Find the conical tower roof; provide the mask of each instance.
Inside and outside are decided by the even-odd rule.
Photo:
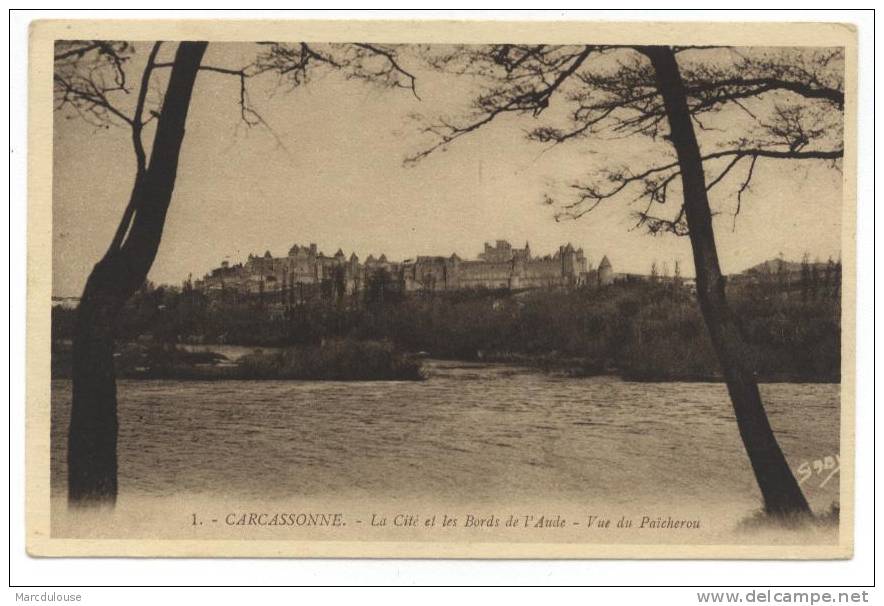
[[[599,268],[611,268],[611,263],[608,258],[607,256],[603,256],[603,257],[599,265]]]

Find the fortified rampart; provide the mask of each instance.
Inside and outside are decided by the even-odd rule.
[[[315,243],[308,246],[293,245],[285,257],[273,257],[268,250],[263,256],[250,255],[245,262],[234,265],[224,262],[195,283],[195,287],[204,291],[230,290],[243,293],[290,292],[313,288],[334,296],[358,293],[375,277],[383,274],[385,282],[392,283],[405,292],[428,291],[453,291],[467,289],[528,289],[574,287],[585,284],[593,285],[607,283],[612,275],[610,263],[606,256],[597,271],[590,271],[583,249],[568,244],[561,246],[551,255],[533,256],[528,243],[522,248],[515,248],[506,240],[497,240],[494,245],[486,244],[476,260],[465,260],[454,254],[447,256],[421,256],[401,262],[390,262],[384,254],[376,258],[370,254],[362,263],[355,252],[348,257],[339,249],[334,256],[328,256],[318,250]]]

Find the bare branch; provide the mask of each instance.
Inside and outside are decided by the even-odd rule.
[[[121,123],[131,125],[132,120],[121,107],[111,101],[111,95],[118,93],[129,94],[124,66],[133,52],[132,46],[124,42],[94,41],[58,41],[54,57],[54,100],[56,109],[69,107],[88,123],[100,128],[106,128]]]
[[[485,74],[493,73],[494,68],[502,68],[503,73],[498,75],[499,85],[475,99],[475,113],[473,119],[457,124],[444,118],[425,127],[424,132],[434,134],[437,140],[428,147],[406,158],[406,164],[413,164],[450,144],[461,137],[480,128],[506,113],[530,114],[536,118],[548,107],[551,99],[567,80],[577,72],[592,52],[598,51],[600,47],[584,46],[557,53],[549,53],[546,49],[557,47],[501,45],[488,49],[486,58],[469,49],[462,53],[436,60],[447,66],[462,62],[461,74],[473,70]],[[538,137],[548,136],[548,140],[555,140],[556,132],[541,132]],[[532,81],[526,81],[522,70],[532,75]]]
[[[746,176],[737,193],[737,206],[734,213],[733,218],[732,230],[735,229],[736,219],[741,210],[742,204],[742,194],[749,188],[753,175],[758,156],[753,156]]]
[[[82,43],[77,42],[74,44],[82,44],[81,46],[77,46],[58,52],[54,56],[54,61],[62,61],[71,58],[81,58],[90,51],[103,47],[101,42]]]
[[[146,157],[141,136],[144,124],[143,117],[145,103],[150,86],[150,81],[155,65],[156,59],[162,43],[157,41],[153,46],[150,53],[143,73],[137,101],[132,121],[132,128],[133,144],[136,153],[138,173],[143,173],[146,167]]]
[[[744,158],[750,159],[749,173],[736,194],[740,205],[759,159],[822,160],[837,165],[843,155],[842,111],[843,97],[843,51],[836,49],[741,53],[733,48],[728,55],[709,56],[710,47],[684,47],[675,50],[684,56],[684,77],[689,113],[699,132],[708,133],[707,153],[701,157],[709,174],[707,189],[718,187]],[[436,140],[405,160],[412,164],[507,113],[539,115],[546,107],[553,91],[563,90],[562,98],[572,105],[566,126],[545,123],[528,130],[528,139],[554,145],[594,135],[614,139],[638,136],[669,138],[666,110],[658,90],[655,71],[642,53],[623,47],[509,45],[462,47],[430,61],[432,66],[452,73],[478,76],[488,81],[488,88],[474,100],[472,113],[463,119],[439,118],[422,128]],[[680,177],[679,164],[673,157],[639,170],[606,168],[590,181],[573,185],[576,199],[559,207],[555,219],[580,217],[598,207],[601,202],[631,190],[649,206],[637,214],[638,223],[655,233],[687,234],[682,211],[670,219],[650,212],[653,205],[666,205],[671,187]],[[591,52],[608,53],[609,60],[590,64],[586,60]],[[734,108],[727,120],[716,122],[716,115],[729,107]],[[721,137],[736,130],[741,135],[728,142]],[[742,124],[730,119],[735,111],[744,119]],[[716,169],[719,160],[727,161]]]
[[[564,206],[564,211],[560,216],[579,217],[596,208],[602,202],[616,197],[632,187],[640,188],[636,200],[648,199],[648,208],[643,212],[635,213],[638,220],[638,225],[646,227],[655,234],[668,230],[677,235],[687,235],[687,227],[650,214],[650,209],[653,204],[665,205],[668,201],[667,195],[669,185],[681,175],[678,161],[672,161],[650,167],[637,173],[624,169],[603,171],[595,183],[571,185],[577,193],[577,200]],[[750,158],[748,173],[737,193],[737,215],[742,203],[742,194],[748,191],[757,160],[763,158],[782,160],[814,160],[833,161],[843,157],[843,149],[794,151],[790,150],[754,148],[741,149],[737,148],[716,151],[703,155],[701,159],[705,166],[717,159],[730,158],[725,168],[707,183],[707,191],[718,184],[743,158]],[[606,182],[611,185],[607,188],[598,186],[597,182]]]
[[[730,171],[744,156],[736,155],[726,166],[720,174],[707,184],[706,188],[708,192],[727,175]]]
[[[136,169],[135,186],[110,244],[109,251],[117,251],[121,246],[130,227],[132,219],[137,208],[137,200],[134,194],[138,189],[137,185],[143,178],[147,168],[146,163],[146,156],[141,136],[144,124],[143,119],[144,106],[157,56],[162,43],[156,41],[151,50],[143,73],[135,111],[131,123],[133,147],[136,155]]]
[[[421,100],[416,90],[416,79],[414,75],[402,68],[393,52],[377,45],[369,44],[354,44],[358,47],[369,51],[374,54],[379,55],[387,59],[388,65],[387,69],[376,72],[372,76],[379,77],[390,78],[391,74],[397,73],[402,75],[408,80],[410,89],[415,98]],[[399,83],[398,78],[393,78],[394,86],[406,88]]]

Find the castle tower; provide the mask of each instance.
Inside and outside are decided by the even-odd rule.
[[[562,276],[568,278],[574,276],[575,272],[575,250],[570,242],[561,249],[562,253]]]
[[[612,265],[607,256],[604,256],[601,261],[598,268],[598,286],[606,286],[613,283],[613,274]]]

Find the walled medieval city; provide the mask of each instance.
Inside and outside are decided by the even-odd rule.
[[[468,289],[509,289],[513,290],[608,285],[614,281],[611,262],[605,256],[597,268],[591,268],[582,248],[574,248],[570,243],[562,246],[552,255],[533,256],[528,242],[523,248],[514,248],[507,240],[498,240],[492,245],[485,242],[484,249],[475,260],[461,259],[456,253],[449,256],[420,256],[400,262],[391,261],[383,254],[376,258],[371,254],[362,262],[354,252],[348,258],[340,248],[334,256],[327,256],[313,244],[307,246],[293,245],[285,257],[274,257],[268,250],[263,256],[249,255],[246,262],[233,265],[226,261],[193,285],[204,292],[229,291],[244,293],[278,292],[324,285],[338,295],[358,293],[373,277],[382,274],[403,292],[428,291],[450,291]]]

